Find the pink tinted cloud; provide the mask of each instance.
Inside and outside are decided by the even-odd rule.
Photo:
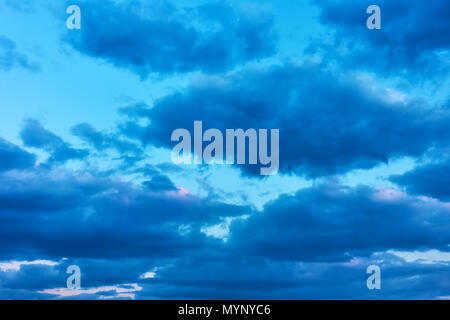
[[[112,292],[113,290],[116,294],[112,296],[110,295],[107,296],[105,295],[98,297],[120,298],[127,297],[133,299],[135,298],[135,292],[141,291],[142,287],[135,283],[133,284],[128,284],[109,286],[105,286],[83,289],[56,288],[52,289],[46,289],[38,292],[38,293],[45,294],[56,295],[60,298],[77,296],[82,294],[95,295],[93,294]]]

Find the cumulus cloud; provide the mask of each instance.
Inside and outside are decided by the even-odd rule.
[[[260,8],[236,9],[222,2],[215,2],[191,8],[182,9],[166,1],[157,1],[150,4],[142,1],[108,1],[71,1],[70,4],[79,4],[83,9],[83,26],[80,31],[67,33],[64,38],[73,48],[89,56],[106,61],[117,67],[129,69],[145,79],[150,73],[167,74],[195,71],[214,72],[227,70],[247,61],[256,60],[272,55],[275,50],[276,37],[273,28],[272,16]]]
[[[163,175],[155,175],[149,181],[145,181],[143,182],[144,186],[150,190],[155,191],[170,191],[177,190],[177,189],[173,183],[167,176]]]
[[[415,297],[425,299],[437,299],[448,291],[448,267],[441,265],[426,265],[412,262],[408,263],[393,254],[379,253],[367,258],[355,258],[348,262],[321,262],[277,261],[249,256],[242,256],[234,251],[232,255],[221,255],[220,260],[212,254],[203,253],[202,257],[180,260],[176,265],[158,270],[158,277],[141,282],[144,291],[139,293],[139,298],[148,298],[155,297],[167,299],[328,299],[403,299],[406,292]],[[370,264],[379,264],[382,270],[382,290],[367,291],[366,282],[367,276],[366,269]]]
[[[87,123],[82,123],[73,127],[71,131],[76,136],[93,146],[96,150],[100,151],[104,151],[106,149],[113,148],[122,154],[132,154],[137,155],[141,153],[142,151],[138,145],[129,141],[120,138],[118,134],[110,133],[104,133],[95,129],[94,127]]]
[[[352,188],[329,182],[301,190],[293,195],[285,195],[266,205],[260,213],[249,207],[224,204],[187,195],[178,197],[152,192],[131,183],[79,172],[66,173],[56,170],[41,172],[36,168],[33,174],[0,176],[1,186],[8,186],[7,196],[11,199],[38,192],[34,200],[2,201],[0,232],[2,257],[34,256],[47,258],[19,264],[7,260],[1,265],[16,273],[0,286],[0,296],[9,296],[20,288],[23,296],[42,298],[49,297],[95,299],[148,298],[223,298],[257,298],[328,297],[345,298],[346,294],[332,295],[348,287],[348,297],[375,298],[400,298],[413,290],[416,297],[432,298],[445,295],[445,285],[438,282],[438,277],[445,277],[448,272],[440,266],[401,259],[407,251],[437,249],[447,253],[450,233],[448,229],[450,208],[448,204],[411,196],[397,191],[360,186]],[[364,287],[366,277],[365,268],[372,263],[382,263],[387,276],[383,278],[383,293],[371,296]],[[80,291],[72,291],[61,288],[66,278],[65,267],[70,263],[80,265],[86,278]],[[239,217],[247,214],[247,219],[232,219],[228,227],[227,243],[202,233],[205,226],[217,225],[226,217]],[[389,257],[374,256],[374,252],[392,252]],[[28,283],[37,272],[43,277]],[[190,232],[180,232],[181,226],[189,226]],[[122,283],[137,283],[132,287],[123,287]],[[330,279],[335,279],[332,286],[337,291],[330,291]],[[72,261],[60,260],[66,256],[72,257]],[[157,270],[157,277],[153,274],[148,270]],[[430,287],[427,281],[431,281],[437,285]]]
[[[400,192],[390,190],[365,187],[350,188],[332,184],[319,185],[299,191],[294,195],[285,195],[265,206],[264,211],[243,221],[236,220],[231,226],[232,240],[237,247],[245,246],[254,254],[275,259],[286,260],[315,261],[347,261],[350,256],[370,256],[373,252],[386,251],[390,249],[409,250],[420,248],[440,248],[444,251],[448,250],[449,239],[450,208],[449,204],[430,201],[426,199],[412,197]]]
[[[49,163],[62,163],[72,159],[82,159],[89,155],[87,150],[73,148],[70,144],[66,142],[60,137],[43,127],[39,121],[32,119],[28,119],[20,134],[21,137],[25,146],[37,148],[44,150],[50,154]]]
[[[186,192],[162,193],[161,191],[173,190],[173,185],[167,185],[168,180],[154,181],[153,185],[143,187],[98,173],[74,172],[58,169],[37,169],[26,174],[12,174],[0,176],[0,213],[3,221],[0,227],[0,240],[5,243],[0,250],[3,257],[15,256],[20,252],[34,252],[43,256],[101,257],[169,256],[201,246],[201,242],[204,237],[199,231],[204,223],[214,223],[222,216],[239,216],[252,210],[251,208],[221,203],[213,200],[205,200]],[[196,232],[181,236],[178,229],[180,225],[191,225]]]
[[[187,88],[161,98],[145,110],[140,104],[135,112],[129,109],[122,111],[134,117],[143,117],[150,120],[148,127],[137,125],[135,119],[122,125],[122,132],[132,138],[161,147],[173,148],[174,144],[169,140],[174,129],[185,128],[192,131],[194,121],[202,119],[204,129],[215,128],[222,130],[239,128],[246,129],[251,128],[280,129],[280,172],[314,177],[344,173],[354,169],[368,169],[394,158],[405,156],[420,156],[431,147],[444,144],[450,136],[447,124],[450,118],[450,113],[446,111],[434,111],[421,101],[410,99],[392,99],[391,94],[382,90],[374,90],[350,76],[338,75],[317,65],[297,65],[288,63],[283,65],[254,69],[249,69],[229,75],[217,76],[196,80]],[[257,166],[245,166],[246,174],[258,173]]]
[[[35,156],[7,141],[1,138],[0,139],[0,172],[12,169],[25,169],[30,168],[34,166],[36,160]]]
[[[439,199],[443,201],[450,201],[450,187],[448,183],[450,180],[450,160],[446,159],[439,162],[434,162],[416,167],[416,168],[402,175],[391,176],[391,180],[406,189],[408,193],[427,196]]]
[[[366,10],[373,2],[366,0],[353,1],[351,6],[338,0],[316,0],[315,2],[321,10],[320,21],[332,31],[332,35],[314,41],[307,50],[308,53],[318,53],[322,55],[325,61],[334,61],[342,68],[351,68],[355,66],[381,72],[387,72],[395,76],[401,74],[418,76],[422,81],[431,76],[441,76],[449,71],[449,54],[450,42],[447,35],[450,31],[450,23],[448,19],[450,8],[448,1],[440,0],[430,3],[419,0],[409,1],[404,0],[396,1],[381,0],[376,3],[381,9],[382,19],[381,30],[367,30],[366,25],[367,14]]]

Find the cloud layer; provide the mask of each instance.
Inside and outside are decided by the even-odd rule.
[[[382,30],[370,31],[365,26],[367,1],[314,0],[325,36],[311,38],[297,55],[285,57],[280,45],[283,15],[278,3],[232,5],[222,2],[183,6],[165,1],[70,1],[82,8],[82,30],[58,31],[57,49],[69,47],[91,61],[104,62],[119,72],[138,74],[146,98],[158,92],[156,100],[128,97],[129,105],[118,108],[119,119],[107,130],[89,116],[67,128],[46,127],[27,112],[16,143],[0,139],[0,299],[446,299],[450,296],[450,202],[448,150],[450,111],[445,83],[448,79],[450,14],[448,1],[382,1]],[[257,166],[229,167],[225,174],[213,166],[181,167],[168,162],[167,156],[174,144],[170,141],[171,133],[178,128],[192,129],[195,120],[201,120],[205,129],[280,129],[280,175],[261,180]],[[0,36],[0,72],[4,75],[36,67],[11,38]],[[382,291],[368,291],[366,267],[376,264],[382,269]],[[82,273],[81,290],[65,289],[68,265],[79,265]],[[34,14],[37,6],[32,0],[20,6],[8,0],[7,4],[24,14]],[[58,72],[46,68],[39,81],[53,83]],[[263,192],[272,198],[266,203],[252,202],[251,197]],[[150,75],[163,76],[171,88],[157,91],[159,78]],[[394,168],[394,161],[411,159],[411,167]],[[79,67],[73,58],[69,51],[64,60],[73,70]],[[348,184],[348,173],[357,176],[356,183]],[[47,50],[51,62],[60,55]],[[94,63],[90,77],[98,77]],[[366,178],[375,171],[380,172],[374,179]],[[94,108],[101,98],[91,100]],[[10,121],[8,111],[1,116]]]

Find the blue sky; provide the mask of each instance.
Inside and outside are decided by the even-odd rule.
[[[450,191],[449,187],[450,59],[450,6],[447,1],[350,1],[331,0],[291,1],[80,1],[1,1],[0,8],[0,297],[4,299],[445,299],[450,297]],[[280,173],[263,178],[250,166],[176,165],[171,162],[171,132],[178,128],[191,128],[197,119],[210,128],[280,128]],[[366,267],[376,264],[382,269],[382,290],[366,289]],[[66,29],[66,7],[73,4],[81,6],[82,30]],[[366,29],[366,8],[372,4],[381,6],[382,30]],[[67,266],[80,265],[82,289],[66,289]]]

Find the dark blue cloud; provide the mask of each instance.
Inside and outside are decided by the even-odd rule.
[[[15,169],[25,169],[33,167],[37,158],[33,155],[5,140],[0,137],[0,171]]]
[[[448,159],[440,162],[423,165],[416,168],[402,175],[391,176],[391,180],[401,186],[405,188],[408,193],[427,196],[439,199],[445,201],[450,201],[450,186],[447,181],[450,181],[450,162]]]
[[[57,261],[66,255],[82,266],[86,287],[138,282],[144,289],[138,293],[138,298],[309,298],[405,298],[413,291],[415,297],[433,298],[444,294],[446,285],[440,285],[436,279],[446,277],[446,271],[439,267],[412,265],[401,270],[398,263],[388,264],[382,269],[389,272],[383,288],[388,284],[394,286],[382,293],[372,294],[365,289],[365,267],[371,263],[372,253],[390,250],[425,250],[435,248],[445,251],[449,242],[448,208],[442,204],[426,201],[399,193],[365,187],[350,188],[331,183],[317,185],[300,191],[293,195],[285,195],[265,206],[261,212],[256,212],[250,207],[230,205],[189,195],[169,196],[153,191],[166,191],[168,185],[173,186],[169,179],[158,179],[160,167],[144,167],[146,175],[158,180],[151,187],[151,194],[144,188],[97,173],[67,171],[60,169],[34,169],[18,176],[0,175],[0,237],[2,242],[1,253],[3,259],[27,259],[46,258]],[[24,268],[15,276],[2,281],[0,296],[12,296],[21,290],[22,297],[52,298],[45,295],[35,296],[35,291],[55,287],[63,287],[66,277],[61,266],[50,270],[30,266]],[[220,222],[220,217],[245,215],[251,215],[245,220],[237,220],[231,224],[229,242],[207,237],[200,232],[202,226]],[[157,267],[157,278],[141,280],[140,275]],[[406,282],[411,273],[419,274],[421,279],[414,283]],[[355,266],[347,263],[356,256],[366,261]],[[43,275],[39,280],[27,281],[36,271]],[[341,277],[333,282],[331,291],[329,282],[338,272]],[[180,232],[180,226],[189,226],[187,233]],[[95,295],[82,298],[99,298]]]
[[[59,262],[63,256],[71,259],[54,267],[36,266],[23,266],[18,273],[0,271],[0,297],[13,297],[54,298],[50,295],[36,295],[37,291],[65,286],[65,267],[70,264],[79,264],[83,273],[82,288],[137,282],[144,289],[136,293],[138,298],[240,299],[345,298],[404,298],[413,297],[434,298],[445,295],[446,284],[441,280],[448,276],[448,269],[438,265],[407,264],[403,261],[383,259],[383,291],[374,294],[365,288],[367,266],[382,259],[372,254],[393,249],[412,250],[436,248],[445,251],[449,242],[448,210],[446,206],[397,193],[365,187],[350,188],[331,183],[317,185],[282,197],[266,205],[260,213],[246,206],[230,205],[189,195],[174,197],[148,191],[133,184],[96,173],[35,169],[25,175],[1,175],[0,238],[2,259],[48,259]],[[204,236],[200,231],[202,226],[220,223],[220,217],[245,215],[250,218],[231,223],[229,242]],[[141,274],[153,270],[156,278],[142,279]],[[100,293],[72,298],[98,298]]]
[[[246,70],[230,75],[218,76],[197,81],[189,87],[157,100],[151,108],[144,109],[140,104],[133,113],[132,107],[121,111],[132,117],[145,117],[151,121],[147,128],[137,125],[135,119],[125,122],[121,128],[123,133],[134,139],[139,139],[147,144],[171,148],[175,145],[170,141],[171,133],[180,127],[193,131],[193,121],[202,120],[204,129],[212,128],[224,129],[247,128],[280,129],[280,170],[284,173],[294,173],[311,177],[343,173],[356,168],[367,169],[394,158],[405,156],[420,156],[431,147],[445,144],[450,137],[448,126],[450,113],[444,110],[430,110],[426,102],[413,100],[392,101],[386,91],[370,89],[352,78],[334,74],[318,65],[303,65],[286,64],[259,69]],[[243,168],[252,174],[256,166]]]
[[[140,147],[134,143],[123,139],[117,134],[112,133],[110,134],[104,133],[97,130],[89,124],[85,123],[82,123],[77,125],[72,128],[72,133],[91,145],[98,151],[103,151],[106,149],[113,148],[122,154],[127,154],[138,155],[142,153],[142,151]]]
[[[216,259],[206,254],[200,259],[192,259],[181,261],[175,266],[160,270],[155,279],[149,279],[141,284],[145,290],[138,293],[138,298],[189,299],[330,299],[409,299],[413,297],[417,299],[436,299],[447,294],[449,283],[449,271],[447,265],[429,265],[417,263],[406,264],[404,260],[387,254],[372,257],[368,259],[360,258],[355,260],[351,263],[306,263],[298,261],[282,262],[246,256],[226,256],[226,259]],[[366,284],[367,275],[366,268],[372,264],[380,264],[382,272],[382,290],[371,291],[367,289]]]
[[[36,293],[45,289],[56,288],[64,288],[68,276],[65,272],[68,265],[73,264],[80,266],[82,273],[81,283],[83,289],[131,283],[137,283],[142,289],[136,292],[137,299],[411,299],[436,299],[447,295],[450,276],[448,266],[440,264],[405,263],[403,259],[387,254],[377,255],[368,259],[358,258],[349,263],[326,263],[282,262],[250,257],[224,255],[220,259],[211,252],[203,251],[201,256],[182,257],[169,260],[131,259],[104,260],[100,259],[76,259],[62,260],[55,266],[23,265],[19,271],[0,272],[0,298],[17,298],[50,299],[58,296]],[[378,263],[382,271],[382,291],[371,291],[366,289],[367,265]],[[72,299],[99,299],[106,292],[69,297]],[[143,279],[139,276],[150,270],[155,270],[155,278]]]
[[[0,35],[0,70],[7,71],[17,67],[26,69],[32,71],[37,71],[40,67],[35,63],[30,61],[28,57],[17,50],[16,43],[12,40],[4,36]]]
[[[335,33],[324,37],[313,42],[307,51],[309,53],[321,53],[326,62],[335,61],[341,68],[365,68],[386,73],[395,77],[400,74],[420,77],[423,81],[431,76],[442,76],[450,70],[448,51],[450,47],[450,41],[448,35],[450,31],[450,23],[448,17],[450,13],[450,4],[445,0],[438,0],[431,3],[419,0],[409,1],[405,0],[395,1],[382,0],[376,2],[365,0],[354,1],[350,4],[337,0],[316,0],[315,2],[321,9],[320,19],[323,24],[331,28]],[[367,30],[366,21],[369,16],[366,12],[367,7],[374,4],[378,5],[381,9],[382,25],[380,30]]]
[[[98,172],[70,172],[60,169],[36,169],[24,175],[13,176],[9,175],[0,176],[0,238],[4,244],[0,250],[3,258],[10,256],[16,257],[21,254],[31,253],[51,258],[68,256],[75,257],[103,257],[170,256],[205,245],[210,241],[200,232],[200,227],[205,223],[215,223],[223,216],[243,215],[253,211],[249,208],[226,204],[176,192],[166,194],[159,192],[174,188],[169,181],[157,176],[150,186],[151,192],[146,188],[105,176]],[[191,234],[180,233],[178,228],[182,225],[190,226]]]
[[[83,123],[72,128],[72,133],[87,142],[91,144],[98,150],[103,150],[109,147],[110,143],[107,139],[102,133],[98,131],[89,124]]]
[[[32,119],[28,119],[26,122],[24,127],[21,131],[20,135],[26,147],[32,147],[42,149],[50,153],[49,163],[62,163],[72,159],[82,159],[89,155],[88,150],[78,149],[72,147],[60,137],[49,131],[42,126],[39,121]]]
[[[235,247],[246,247],[253,254],[280,260],[321,261],[346,261],[353,256],[369,256],[375,252],[381,252],[391,249],[403,250],[428,249],[436,248],[447,252],[450,241],[450,223],[449,208],[444,205],[410,197],[390,190],[377,190],[366,187],[350,188],[332,184],[326,184],[299,191],[294,195],[285,195],[265,206],[264,211],[260,214],[256,214],[244,221],[236,221],[231,229],[233,236],[230,240]],[[429,214],[432,209],[433,215]]]
[[[144,186],[150,190],[155,191],[173,191],[177,190],[177,189],[173,183],[167,176],[163,175],[154,175],[149,181],[145,181],[143,182]]]
[[[30,291],[36,291],[46,286],[50,286],[55,287],[62,284],[58,280],[59,277],[64,271],[44,265],[22,265],[17,272],[12,271],[0,272],[0,279],[2,288],[14,289],[23,289],[25,288]]]
[[[256,60],[272,55],[275,50],[276,37],[274,33],[272,17],[261,10],[239,10],[221,2],[215,2],[192,8],[181,9],[167,1],[157,1],[150,4],[142,1],[120,2],[107,1],[71,1],[70,4],[79,4],[82,11],[82,30],[68,32],[64,38],[73,48],[89,56],[107,61],[118,67],[129,69],[144,78],[152,73],[166,74],[195,71],[214,72],[227,70],[247,61]]]

